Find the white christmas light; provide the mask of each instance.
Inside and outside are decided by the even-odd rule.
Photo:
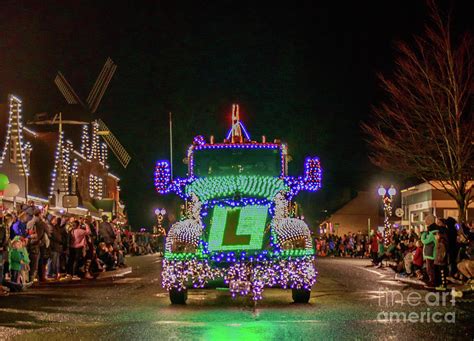
[[[2,165],[7,152],[9,147],[12,147],[16,152],[21,162],[21,170],[27,177],[30,173],[29,163],[27,161],[27,146],[23,139],[23,129],[24,129],[21,118],[21,111],[22,101],[18,98],[13,95],[9,95],[9,117],[7,127],[7,132],[5,138],[5,142],[3,151],[0,160],[0,165]],[[15,145],[12,145],[13,141],[15,142]]]

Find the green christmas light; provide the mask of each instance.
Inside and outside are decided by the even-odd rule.
[[[254,206],[246,206],[242,208],[234,208],[215,206],[213,210],[212,222],[209,235],[209,251],[246,250],[256,250],[262,248],[264,233],[268,212],[268,206],[256,205]]]
[[[185,260],[189,260],[198,258],[200,259],[202,258],[202,254],[198,253],[177,253],[165,252],[165,253],[164,257],[169,260],[180,260],[178,261]]]
[[[272,252],[272,256],[276,257],[277,256],[281,257],[282,258],[297,257],[301,257],[314,255],[314,250],[312,249],[294,249],[290,250],[283,250],[279,252]]]
[[[222,176],[220,177],[212,177],[200,178],[188,185],[185,190],[187,195],[194,193],[199,197],[200,201],[205,202],[212,199],[234,196],[237,193],[244,197],[251,197],[264,198],[271,200],[281,191],[288,191],[289,189],[287,185],[285,185],[283,180],[275,177],[267,176]]]
[[[206,254],[201,251],[203,250],[199,250],[195,253],[177,253],[165,252],[164,258],[170,260],[175,260],[179,261],[188,260],[199,259],[197,260],[210,259],[214,255],[219,255],[222,251],[214,251]],[[269,257],[274,259],[276,258],[280,258],[284,259],[289,258],[299,258],[309,256],[313,256],[315,253],[313,249],[291,249],[293,250],[271,251],[268,252]],[[251,257],[257,258],[255,257],[262,252],[258,250],[253,251],[255,252],[246,252],[246,258]]]

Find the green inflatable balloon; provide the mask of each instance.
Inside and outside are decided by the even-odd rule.
[[[4,174],[0,173],[0,191],[4,191],[5,189],[9,183],[9,181],[8,177]]]

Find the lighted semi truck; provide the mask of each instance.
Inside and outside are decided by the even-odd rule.
[[[255,300],[261,299],[264,288],[273,287],[292,289],[293,301],[304,303],[309,301],[311,289],[316,280],[317,272],[314,265],[314,249],[310,231],[306,223],[295,215],[293,200],[300,190],[317,191],[321,186],[321,167],[317,157],[306,158],[303,176],[293,177],[287,175],[288,163],[287,145],[277,140],[268,143],[263,136],[261,142],[252,141],[240,119],[238,105],[232,105],[232,127],[222,143],[214,143],[212,136],[209,142],[203,136],[196,136],[187,152],[188,177],[171,179],[169,161],[157,161],[155,171],[155,188],[161,194],[174,192],[181,196],[185,202],[181,220],[171,226],[166,239],[162,277],[163,287],[167,289],[172,303],[181,305],[186,302],[188,289],[196,288],[227,287],[232,295],[249,295]]]

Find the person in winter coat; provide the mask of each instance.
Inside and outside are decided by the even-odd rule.
[[[59,278],[61,273],[60,260],[61,255],[64,251],[63,246],[65,243],[65,239],[67,238],[67,234],[64,228],[61,227],[59,219],[56,217],[52,217],[50,222],[52,229],[50,241],[50,253],[51,259],[50,276],[53,278]]]
[[[114,230],[112,226],[108,221],[108,217],[105,215],[101,218],[104,220],[100,223],[99,228],[99,235],[102,241],[106,243],[108,246],[114,244],[116,237],[115,231]]]
[[[39,209],[35,209],[33,217],[27,224],[29,238],[28,251],[30,258],[30,280],[36,280],[39,271],[40,273],[39,279],[43,279],[43,264],[41,251],[44,247],[44,243],[47,226],[43,220],[41,211]]]
[[[420,239],[416,243],[416,248],[414,252],[413,260],[412,267],[413,265],[413,270],[415,274],[417,279],[420,280],[423,278],[422,270],[423,266],[423,245]]]
[[[19,237],[22,243],[22,247],[18,250],[22,253],[23,258],[23,262],[20,273],[20,277],[21,281],[19,281],[23,284],[25,284],[29,282],[29,275],[30,265],[29,267],[30,262],[29,255],[27,249],[27,245],[28,241],[27,239],[23,237]]]
[[[372,263],[373,261],[374,265],[377,258],[378,250],[378,245],[377,236],[372,230],[371,233],[371,239],[370,246],[371,244],[371,249],[370,254],[371,252]]]
[[[16,220],[11,227],[10,234],[10,238],[12,239],[17,236],[26,237],[27,233],[26,232],[26,226],[27,216],[25,212],[21,212],[18,216]]]
[[[436,242],[436,250],[434,262],[435,277],[435,281],[436,289],[442,291],[446,290],[447,286],[446,280],[447,274],[447,252],[446,241],[447,237],[443,236],[443,232],[439,232],[435,234]]]
[[[69,233],[70,237],[70,248],[69,252],[68,275],[73,277],[71,279],[79,279],[78,275],[78,269],[85,253],[86,241],[86,237],[91,234],[88,225],[81,226],[78,221],[74,221],[72,230]]]
[[[457,265],[457,267],[459,271],[470,284],[474,284],[473,280],[474,278],[474,240],[471,240],[466,250],[465,254],[467,258],[460,261]]]
[[[94,246],[97,246],[98,244],[99,237],[98,224],[96,224],[95,220],[94,222],[91,216],[87,216],[85,222],[89,227],[91,231],[90,238]]]
[[[448,245],[447,244],[448,250],[448,262],[450,266],[449,272],[450,276],[454,276],[457,271],[457,264],[458,254],[459,250],[457,242],[457,236],[458,234],[456,226],[456,220],[449,216],[446,220]]]
[[[10,228],[9,224],[11,219],[9,219],[8,214],[4,216],[0,212],[0,295],[4,295],[7,293],[1,285],[3,281],[4,274],[7,270],[8,254],[8,246],[10,238]]]
[[[12,246],[9,251],[9,260],[10,268],[11,282],[18,283],[19,275],[21,268],[24,263],[24,255],[20,250],[22,247],[22,243],[20,237],[16,237],[12,242]]]
[[[437,231],[437,226],[435,223],[435,217],[432,215],[428,215],[425,219],[425,223],[427,227],[426,230],[421,233],[421,240],[424,246],[423,249],[423,258],[426,264],[426,270],[429,279],[427,285],[430,287],[434,287],[435,282],[434,265],[434,260],[436,256],[436,244],[435,231]]]

